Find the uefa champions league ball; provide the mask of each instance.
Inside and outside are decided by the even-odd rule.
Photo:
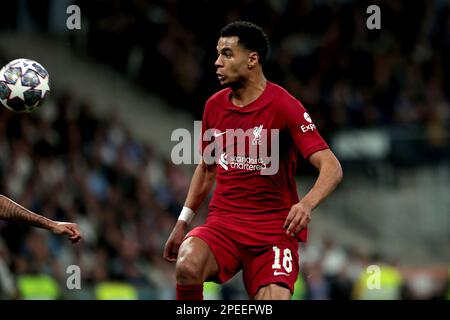
[[[50,90],[49,85],[49,74],[42,65],[35,61],[27,59],[16,59],[4,66],[0,71],[0,102],[7,108],[16,112],[30,112],[34,110],[42,104]]]

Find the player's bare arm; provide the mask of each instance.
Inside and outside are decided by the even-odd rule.
[[[206,198],[211,191],[216,175],[216,165],[208,165],[201,159],[193,175],[186,200],[184,206],[191,209],[195,212],[197,211],[201,204]],[[164,250],[164,258],[170,262],[175,262],[177,258],[179,248],[187,230],[188,226],[187,222],[179,219],[173,229],[166,243]]]
[[[331,194],[343,178],[343,172],[340,164],[338,160],[330,149],[325,149],[312,154],[309,158],[310,163],[316,167],[319,171],[319,175],[313,187],[297,204],[293,205],[285,221],[284,226],[287,233],[295,235],[308,225],[311,219],[312,211],[327,197]]]
[[[49,230],[58,235],[65,235],[73,242],[78,242],[82,238],[79,230],[76,224],[72,223],[54,221],[43,216],[36,214],[16,203],[10,199],[0,194],[0,219],[22,223]]]

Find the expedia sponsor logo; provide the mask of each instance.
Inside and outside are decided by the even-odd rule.
[[[306,121],[310,123],[307,125],[301,125],[301,129],[303,133],[304,133],[310,130],[310,131],[314,131],[316,128],[314,124],[313,125],[312,120],[311,118],[307,112],[305,112],[303,116]]]
[[[301,125],[301,129],[303,133],[304,133],[310,130],[313,131],[316,129],[315,125],[311,123],[312,124],[306,125]]]
[[[310,123],[312,123],[312,122],[311,118],[307,112],[305,112],[303,116],[304,116],[304,119]]]

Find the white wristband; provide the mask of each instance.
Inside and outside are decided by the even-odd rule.
[[[191,209],[189,207],[183,206],[182,210],[178,218],[178,220],[182,220],[186,222],[189,225],[193,218],[194,218],[195,214],[195,212]]]

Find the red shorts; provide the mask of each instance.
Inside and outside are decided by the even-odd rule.
[[[243,230],[242,225],[232,228],[213,219],[208,219],[204,225],[195,228],[186,235],[185,239],[193,236],[201,239],[207,243],[213,254],[219,267],[218,277],[210,280],[219,283],[224,283],[242,269],[244,285],[250,298],[253,298],[260,288],[270,284],[279,284],[288,288],[293,293],[299,270],[298,240],[286,234],[282,228],[279,232],[268,234],[259,234],[257,226],[249,226]]]

